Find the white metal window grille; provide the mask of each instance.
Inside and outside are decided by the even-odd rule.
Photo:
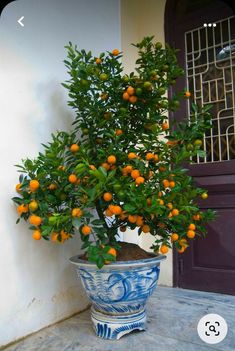
[[[212,105],[211,113],[213,117],[212,122],[212,129],[204,135],[203,142],[203,146],[206,153],[206,157],[197,157],[196,162],[201,163],[221,162],[235,159],[235,89],[234,91],[235,83],[235,15],[208,26],[203,26],[187,32],[185,34],[186,75],[187,79],[187,88],[192,94],[188,102],[188,116],[190,120],[190,106],[193,101],[200,106],[208,104]]]

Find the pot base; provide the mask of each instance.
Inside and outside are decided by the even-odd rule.
[[[133,331],[134,330],[146,330],[146,314],[145,310],[140,311],[137,313],[132,314],[128,314],[120,316],[116,315],[116,316],[105,314],[97,311],[91,306],[91,319],[97,336],[106,339],[120,339],[124,335]]]

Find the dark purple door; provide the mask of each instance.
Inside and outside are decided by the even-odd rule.
[[[203,141],[203,147],[206,152],[206,156],[195,159],[193,163],[188,166],[191,174],[199,186],[208,189],[209,198],[201,203],[201,209],[212,208],[217,211],[217,219],[208,225],[208,236],[204,239],[199,238],[193,241],[184,254],[180,255],[174,252],[174,286],[191,289],[235,294],[235,92],[235,18],[233,10],[223,1],[183,1],[167,1],[165,19],[166,41],[175,47],[181,49],[179,57],[181,65],[185,68],[185,77],[177,84],[176,89],[187,86],[192,94],[192,100],[186,103],[175,116],[178,120],[186,115],[190,119],[190,103],[193,101],[200,105],[212,104],[213,125],[212,130],[205,135]],[[173,94],[170,90],[169,95]]]

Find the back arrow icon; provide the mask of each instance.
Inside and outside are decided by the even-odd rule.
[[[23,27],[24,27],[24,25],[22,21],[24,18],[24,16],[22,16],[18,21],[19,24]]]

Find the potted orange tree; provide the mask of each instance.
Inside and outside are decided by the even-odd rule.
[[[177,65],[176,52],[169,47],[163,48],[161,42],[153,43],[153,37],[146,37],[136,45],[139,56],[136,62],[136,71],[124,76],[121,60],[121,53],[116,49],[96,57],[84,50],[79,50],[70,43],[66,48],[69,56],[64,61],[71,79],[62,85],[69,90],[69,105],[76,111],[72,132],[57,132],[35,159],[25,159],[18,167],[21,174],[16,189],[19,195],[12,200],[17,204],[18,218],[29,222],[34,240],[44,239],[53,242],[64,243],[75,235],[80,235],[84,254],[69,259],[76,266],[92,303],[92,319],[97,335],[109,339],[118,338],[134,329],[145,329],[145,304],[157,283],[161,261],[172,245],[182,254],[194,238],[204,235],[206,221],[213,219],[214,214],[212,210],[200,211],[198,204],[198,197],[207,198],[207,191],[196,186],[183,165],[197,155],[203,156],[202,138],[207,128],[211,128],[208,106],[199,108],[193,103],[191,117],[169,127],[167,116],[168,111],[175,111],[179,106],[180,99],[190,98],[190,93],[186,91],[179,92],[171,99],[167,98],[166,93],[169,88],[184,71]],[[119,241],[119,233],[138,227],[138,234],[151,233],[155,240],[151,247],[152,253],[146,252],[136,245]]]

